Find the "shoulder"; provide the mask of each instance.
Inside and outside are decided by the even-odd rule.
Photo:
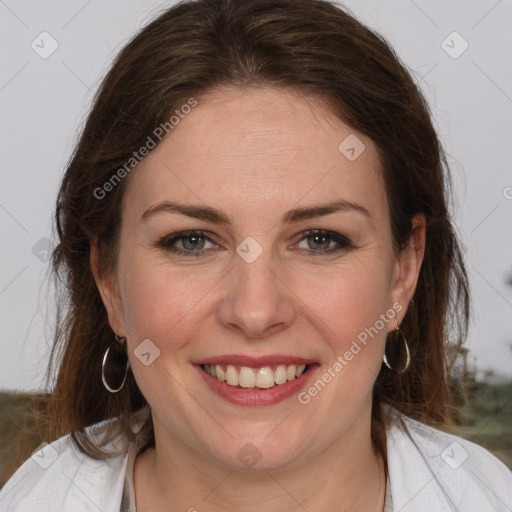
[[[480,446],[455,435],[447,433],[412,419],[400,413],[392,408],[388,408],[389,425],[387,431],[388,465],[393,503],[397,510],[419,512],[424,510],[433,511],[450,511],[454,510],[468,512],[485,510],[502,511],[512,511],[512,472],[492,454]]]
[[[66,510],[72,510],[77,512],[98,510],[99,506],[103,512],[119,511],[126,468],[127,457],[130,449],[129,443],[119,438],[110,443],[112,448],[118,451],[118,455],[105,460],[96,460],[80,452],[73,442],[70,433],[50,444],[45,445],[32,455],[12,476],[0,492],[0,512],[54,512]],[[105,421],[88,429],[93,437],[95,428],[100,430]]]

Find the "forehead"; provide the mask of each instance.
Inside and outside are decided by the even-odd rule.
[[[202,203],[225,210],[261,217],[266,212],[276,213],[301,204],[332,201],[342,198],[364,204],[377,215],[384,213],[387,207],[383,180],[377,151],[373,143],[333,114],[332,110],[315,98],[301,96],[295,91],[271,88],[246,89],[224,88],[209,93],[197,99],[198,105],[182,118],[174,130],[139,164],[131,177],[126,198],[131,210],[140,216],[145,209],[161,201],[172,200]]]

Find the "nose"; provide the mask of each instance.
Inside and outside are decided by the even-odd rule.
[[[248,339],[263,339],[287,329],[293,322],[296,314],[293,291],[286,285],[286,277],[276,264],[272,265],[271,256],[264,251],[254,262],[248,263],[236,255],[233,269],[227,276],[225,294],[217,312],[220,323],[226,328],[235,331]]]

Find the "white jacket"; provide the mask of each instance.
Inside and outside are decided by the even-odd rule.
[[[388,468],[394,512],[512,512],[512,473],[504,464],[480,446],[413,420],[391,409],[396,419],[402,418],[407,429],[403,430],[395,421],[387,432]],[[94,460],[78,451],[67,435],[41,449],[21,466],[0,492],[0,512],[120,512],[121,502],[129,451],[135,448],[126,441],[116,440],[116,447],[121,447],[122,455],[103,461]]]

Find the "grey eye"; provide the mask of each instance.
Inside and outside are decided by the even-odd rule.
[[[331,237],[322,235],[315,234],[307,236],[308,245],[310,249],[315,249],[324,250],[328,248],[332,240]]]
[[[193,235],[189,235],[191,236],[184,237],[180,239],[184,248],[188,250],[200,250],[204,248],[205,242],[205,238],[201,236]]]

